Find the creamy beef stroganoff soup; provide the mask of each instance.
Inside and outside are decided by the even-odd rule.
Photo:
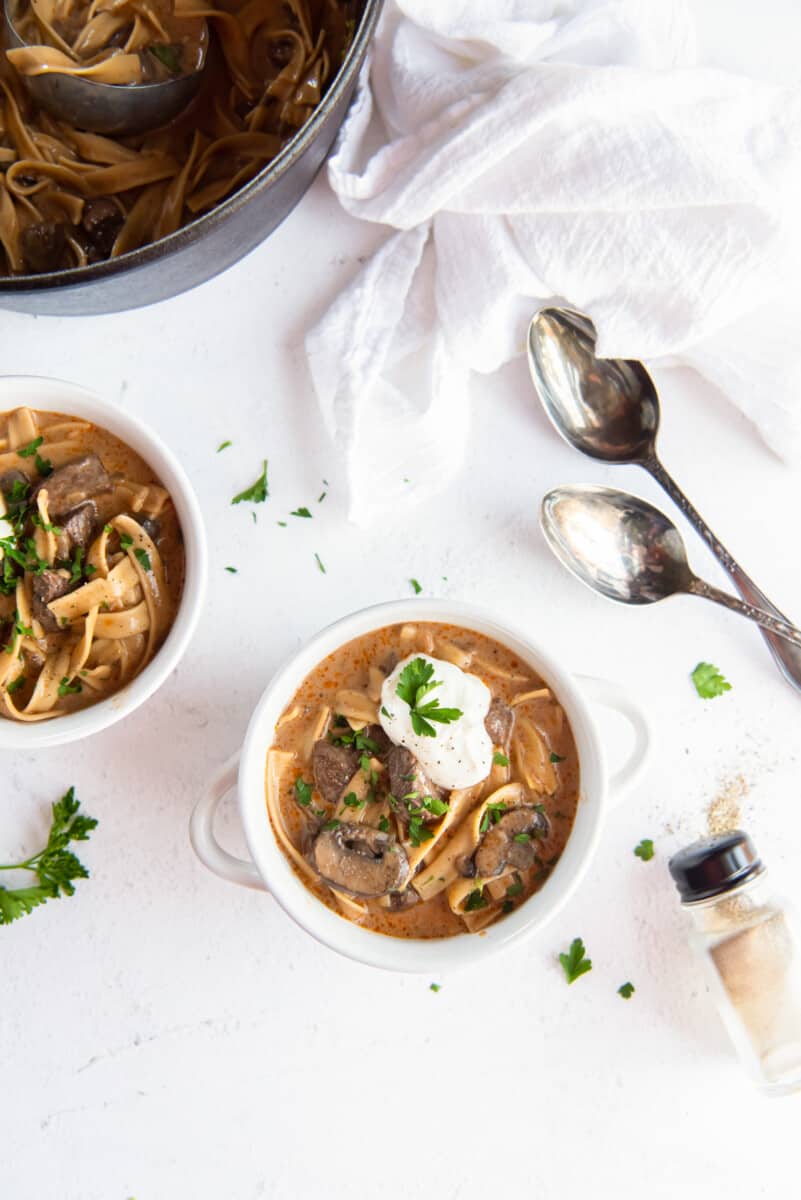
[[[20,408],[0,416],[0,716],[26,723],[45,720],[94,704],[128,684],[154,656],[169,631],[180,599],[184,575],[183,539],[172,499],[147,464],[122,441],[89,421],[57,413]]]
[[[303,882],[323,903],[366,929],[399,937],[434,938],[479,931],[518,907],[544,884],[564,849],[574,821],[579,789],[579,766],[573,737],[561,704],[546,683],[513,652],[491,638],[460,626],[424,622],[389,626],[354,639],[327,657],[307,676],[280,717],[266,763],[267,810],[279,844]]]

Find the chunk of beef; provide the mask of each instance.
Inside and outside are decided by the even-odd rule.
[[[98,520],[97,508],[94,501],[88,500],[76,508],[58,527],[61,531],[56,537],[56,558],[61,559],[69,559],[77,548],[86,549],[92,539]]]
[[[85,202],[81,223],[91,250],[90,256],[93,261],[104,260],[110,256],[115,241],[124,222],[123,214],[113,200],[106,197],[96,197]]]
[[[358,769],[358,754],[353,748],[335,745],[324,739],[320,739],[314,745],[312,755],[312,764],[315,786],[326,803],[334,804],[338,801],[343,790]]]
[[[57,570],[47,569],[40,575],[34,575],[32,583],[33,601],[33,614],[47,633],[59,632],[60,628],[58,621],[47,606],[52,601],[66,594],[71,589],[70,573],[64,570]]]
[[[403,822],[409,822],[409,808],[420,808],[422,799],[429,796],[442,800],[445,791],[431,781],[413,754],[407,747],[400,745],[393,745],[387,756],[387,763],[391,793],[398,802],[396,814]],[[420,817],[425,823],[441,819],[434,814],[424,810]]]
[[[485,728],[495,746],[508,750],[515,719],[514,710],[498,698],[493,698],[484,722]]]
[[[64,518],[86,502],[112,490],[112,481],[101,460],[95,453],[89,453],[62,466],[54,471],[34,489],[31,499],[35,500],[36,494],[43,488],[47,489],[49,511],[52,518]]]
[[[21,234],[20,243],[24,264],[27,271],[36,274],[51,272],[61,269],[66,265],[67,253],[67,239],[64,224],[52,222],[42,222],[29,225]]]
[[[372,724],[365,727],[361,732],[375,744],[376,750],[371,752],[378,758],[384,761],[391,749],[393,744],[384,730],[380,725]]]

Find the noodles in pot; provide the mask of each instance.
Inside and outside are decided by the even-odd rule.
[[[153,658],[169,631],[180,599],[184,573],[183,540],[171,498],[144,462],[132,450],[102,428],[76,418],[22,408],[0,417],[0,717],[30,723],[50,719],[103,700],[134,679]]]
[[[0,271],[6,274],[41,273],[82,266],[118,256],[166,236],[223,201],[270,163],[313,113],[337,69],[353,33],[357,0],[226,0],[218,6],[194,0],[72,0],[25,0],[17,25],[28,39],[37,31],[42,44],[0,55]],[[131,85],[195,69],[207,28],[209,39],[208,62],[199,96],[177,119],[155,131],[116,139],[77,129],[37,109],[19,76],[51,71],[87,74],[98,81]]]

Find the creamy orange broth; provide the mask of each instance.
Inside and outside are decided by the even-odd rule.
[[[279,720],[272,749],[288,754],[277,791],[277,816],[292,843],[306,861],[316,824],[296,800],[295,783],[298,776],[312,783],[311,739],[322,709],[327,706],[336,714],[336,696],[344,688],[364,692],[370,684],[370,668],[380,667],[387,674],[398,661],[415,652],[444,657],[443,644],[473,653],[473,658],[466,670],[480,677],[495,697],[510,704],[516,696],[549,686],[504,645],[477,632],[454,625],[422,622],[411,625],[392,625],[354,639],[324,659],[303,681]],[[530,801],[543,804],[550,830],[539,843],[536,865],[517,874],[523,889],[514,898],[490,902],[494,919],[503,919],[503,900],[511,911],[542,887],[565,847],[573,825],[579,793],[579,765],[572,733],[557,698],[550,692],[514,708],[518,722],[522,716],[533,724],[551,754],[563,760],[551,765],[557,785],[552,794],[532,793]],[[355,919],[363,927],[391,936],[411,938],[441,938],[466,932],[465,919],[453,912],[443,891],[402,911],[391,911],[378,900],[357,901],[366,911]],[[292,864],[304,883],[327,906],[353,920],[355,915],[339,902],[331,887]],[[376,790],[378,799],[365,807],[363,821],[372,825],[370,809],[378,806],[388,784],[381,779]],[[331,815],[315,788],[311,807]],[[521,779],[510,753],[509,781]],[[452,832],[437,843],[432,859],[446,846]],[[402,822],[392,817],[392,832],[403,834]],[[471,809],[486,799],[488,784]],[[415,874],[417,882],[425,877],[425,864]],[[508,881],[518,890],[518,878]]]
[[[120,539],[129,535],[118,529],[105,538],[107,550],[98,558],[97,545],[109,523],[133,519],[153,518],[158,524],[158,535],[150,546],[142,533],[142,546],[159,569],[158,628],[151,639],[144,633],[94,643],[101,659],[109,666],[108,680],[98,678],[96,687],[81,682],[82,674],[69,675],[71,690],[64,691],[49,714],[50,718],[90,706],[125,685],[143,668],[164,641],[178,607],[184,585],[185,565],[183,538],[174,505],[153,470],[133,449],[102,427],[67,414],[20,409],[0,414],[0,485],[8,513],[9,498],[3,481],[22,471],[32,491],[39,484],[46,490],[48,477],[38,467],[37,458],[51,463],[53,471],[85,456],[96,454],[114,484],[112,490],[91,495],[97,513],[83,553],[85,563],[96,559],[98,566],[83,573],[82,585],[98,579],[125,556]],[[10,682],[15,707],[23,711],[30,700],[42,665],[67,643],[81,640],[87,618],[62,619],[63,629],[47,632],[36,623],[30,607],[26,623],[36,636],[19,639],[19,664],[0,687],[0,717],[13,718],[6,696]],[[11,642],[14,613],[21,603],[18,594],[0,595],[0,635],[3,645]],[[123,597],[102,609],[102,613],[120,612],[142,600],[142,591],[134,587]],[[15,432],[26,428],[42,440],[35,454],[20,455],[27,445],[15,443]],[[41,529],[32,529],[28,522],[28,531],[36,537],[38,552],[50,569],[65,565],[46,550]],[[36,572],[24,572],[22,600],[30,606]],[[55,518],[51,523],[56,532],[60,527]],[[16,679],[24,679],[18,688],[13,686]],[[135,547],[140,536],[134,529]],[[77,545],[70,546],[71,558]]]

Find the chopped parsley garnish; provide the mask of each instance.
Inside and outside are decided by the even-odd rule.
[[[318,553],[315,552],[314,556],[318,567],[319,571],[324,574],[326,573],[326,568],[323,563]]]
[[[389,719],[392,719],[392,714],[390,714],[386,707],[382,705],[381,710],[381,714],[385,716]]]
[[[311,785],[305,782],[300,775],[296,780],[294,786],[297,800],[300,805],[307,808],[311,802],[313,789]]]
[[[286,528],[288,523],[285,521],[280,520],[276,522],[278,526],[285,528]]]
[[[303,518],[312,518],[312,514],[307,506],[302,506],[295,510],[291,511],[290,515]]]
[[[449,804],[434,796],[426,795],[420,802],[422,807],[431,813],[436,816],[444,816],[449,810]]]
[[[502,766],[509,766],[509,758],[503,752],[495,752],[493,755],[493,763]]]
[[[44,441],[44,436],[39,436],[24,447],[17,450],[17,453],[20,458],[29,458],[34,456]]]
[[[513,911],[515,907],[514,902],[510,899],[505,899],[501,906],[503,914],[507,915]]]
[[[151,54],[164,65],[171,74],[178,75],[181,73],[181,69],[178,51],[173,46],[159,43],[152,43],[148,48]]]
[[[224,440],[218,447],[216,452],[219,453],[232,445],[232,440]]]
[[[627,1000],[631,998],[636,989],[631,982],[626,982],[617,989],[618,995]]]
[[[555,753],[556,752],[551,752],[549,756],[550,762],[556,764],[565,761],[566,756],[561,756]]]
[[[98,823],[95,819],[79,813],[80,804],[71,787],[61,800],[53,804],[51,826],[46,847],[20,863],[0,865],[0,870],[24,869],[34,872],[37,877],[37,885],[15,889],[0,888],[0,924],[8,924],[49,900],[63,895],[70,896],[74,894],[74,880],[88,877],[89,873],[75,855],[67,848],[71,841],[85,841]]]
[[[645,838],[641,840],[639,844],[634,849],[633,853],[644,862],[648,862],[653,858],[655,853],[654,844],[652,839]]]
[[[354,809],[360,809],[364,807],[366,802],[363,798],[361,800],[354,792],[350,792],[343,797],[343,803],[346,807]]]
[[[109,536],[113,531],[113,527],[109,524],[105,524],[103,528],[105,533]]]
[[[379,819],[378,823],[378,827],[379,831],[386,833],[390,831],[390,823],[386,814],[382,814]]]
[[[333,744],[354,747],[362,756],[366,754],[376,754],[379,748],[377,743],[361,730],[351,730],[347,724],[347,720],[337,715],[334,724],[336,728],[344,730],[340,733],[330,732],[329,737]]]
[[[324,823],[322,827],[323,830],[332,830],[339,827],[341,825],[341,821],[335,818]]]
[[[26,481],[19,479],[14,479],[10,492],[5,493],[10,503],[14,505],[18,505],[25,501],[30,489],[30,484]]]
[[[410,578],[409,582],[415,594],[418,595],[423,591],[422,587],[417,579],[414,578]]]
[[[7,691],[9,694],[13,694],[25,685],[26,675],[23,673],[7,685]]]
[[[129,535],[124,533],[120,535],[120,544],[123,549],[127,549],[133,545],[133,538]]]
[[[238,573],[238,569],[232,566],[227,566],[223,569],[229,573],[234,574]]]
[[[68,676],[64,676],[60,681],[58,688],[58,694],[60,698],[70,694],[78,694],[82,692],[82,686],[79,680],[75,680],[71,683]]]
[[[585,947],[581,938],[576,938],[572,941],[568,953],[559,953],[559,961],[564,971],[567,983],[571,984],[583,975],[592,969],[592,961],[585,956]]]
[[[522,880],[519,875],[515,875],[514,882],[507,887],[506,892],[507,897],[512,898],[522,894],[524,889]]]
[[[324,490],[318,498],[318,504],[323,502],[326,497],[327,494]]]
[[[731,685],[714,665],[704,662],[699,662],[696,666],[691,675],[692,680],[698,695],[703,699],[716,698],[731,689]]]
[[[488,902],[482,893],[482,888],[476,888],[468,894],[464,907],[464,912],[470,912],[475,911],[486,907]]]
[[[46,478],[52,473],[53,469],[51,460],[43,458],[37,453],[34,459],[36,469],[39,475]]]
[[[71,586],[79,583],[83,576],[83,561],[84,551],[82,547],[77,547],[74,558],[68,562],[67,566],[69,567],[71,573],[69,582]]]
[[[522,832],[515,835],[514,836],[513,840],[518,843],[528,843],[531,839],[531,834],[524,832]]]
[[[441,985],[437,983],[430,983],[430,991],[437,993],[441,990]]]
[[[409,705],[413,732],[419,736],[436,737],[436,730],[431,721],[448,724],[462,718],[463,712],[456,708],[441,708],[438,698],[422,703],[426,695],[441,685],[441,681],[433,681],[434,665],[422,658],[416,658],[406,665],[401,673],[396,690],[398,697]]]
[[[147,552],[142,547],[137,547],[134,551],[135,556],[144,570],[148,572],[152,571],[152,566],[150,558]]]
[[[480,833],[486,833],[492,824],[497,823],[505,812],[507,807],[504,801],[487,803],[479,828]]]
[[[267,474],[268,465],[267,460],[264,460],[262,473],[252,485],[238,494],[232,499],[231,504],[234,505],[244,502],[257,503],[261,503],[265,501],[269,493],[268,489]]]
[[[419,812],[410,816],[409,823],[409,839],[413,847],[418,847],[423,843],[433,838],[433,832],[426,826]]]

